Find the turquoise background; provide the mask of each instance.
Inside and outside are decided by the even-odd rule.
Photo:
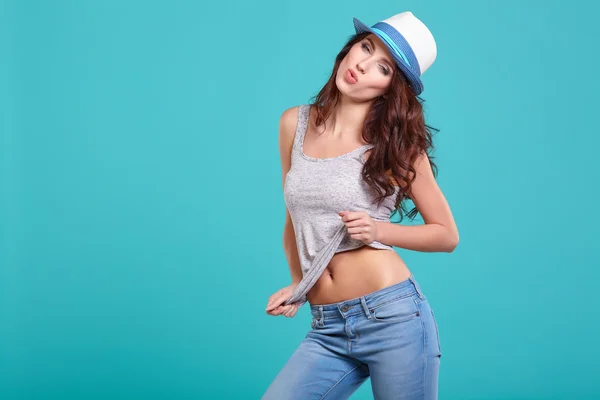
[[[336,54],[353,31],[352,16],[370,25],[408,9],[429,25],[438,42],[437,62],[424,74],[427,123],[441,130],[435,137],[438,180],[457,220],[461,241],[454,253],[421,253],[399,249],[436,311],[443,354],[440,375],[440,399],[590,399],[599,397],[600,318],[598,242],[598,88],[598,5],[585,1],[407,1],[399,2],[247,1],[0,1],[0,236],[0,399],[258,399],[311,327],[308,307],[303,307],[293,319],[269,316],[263,310],[271,293],[289,284],[289,272],[282,246],[284,211],[278,143],[278,120],[284,109],[309,101],[327,80]],[[369,380],[351,398],[372,399]]]

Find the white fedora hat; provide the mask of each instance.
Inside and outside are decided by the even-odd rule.
[[[414,16],[412,12],[407,11],[392,16],[369,27],[357,19],[353,18],[356,33],[370,32],[378,36],[386,45],[399,67],[403,71],[416,95],[420,94],[424,88],[420,77],[435,61],[437,53],[437,47],[433,35],[424,23]]]

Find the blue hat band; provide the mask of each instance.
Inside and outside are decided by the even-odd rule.
[[[398,54],[407,65],[417,73],[417,77],[421,75],[419,63],[412,49],[404,37],[395,29],[390,25],[384,22],[378,22],[370,28],[374,31]]]

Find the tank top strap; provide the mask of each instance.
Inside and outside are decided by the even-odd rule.
[[[363,151],[361,152],[363,153],[375,147],[375,145],[373,144],[366,144],[364,147]]]
[[[359,152],[358,154],[359,160],[363,163],[367,162],[366,161],[365,157],[364,159],[364,154],[369,150],[375,147],[375,145],[373,144],[366,144]]]
[[[298,114],[297,125],[294,140],[293,147],[295,151],[300,151],[301,146],[303,142],[304,137],[308,127],[310,107],[308,103],[299,105]]]

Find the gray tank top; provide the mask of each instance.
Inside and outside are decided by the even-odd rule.
[[[361,174],[365,160],[362,154],[375,145],[367,144],[340,156],[325,158],[316,158],[308,156],[303,152],[304,137],[308,127],[310,104],[299,105],[298,120],[291,155],[291,167],[285,178],[283,190],[285,203],[292,219],[303,278],[284,305],[296,302],[302,305],[307,301],[306,294],[314,285],[329,263],[334,254],[364,246],[364,242],[351,238],[344,223],[338,213],[343,210],[354,211],[364,211],[375,220],[389,222],[399,188],[378,207],[374,201],[376,193],[363,181]],[[391,246],[375,241],[367,245],[377,249],[394,250]]]

